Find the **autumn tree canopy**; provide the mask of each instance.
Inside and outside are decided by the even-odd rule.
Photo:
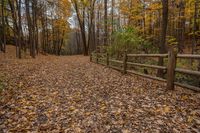
[[[114,43],[116,33],[123,31],[128,28],[136,30],[137,35],[145,41],[139,43],[131,41],[133,45],[138,45],[139,49],[131,49],[134,51],[147,53],[152,52],[165,53],[169,44],[176,44],[180,53],[198,53],[199,46],[200,20],[199,21],[200,8],[198,0],[61,0],[57,1],[49,0],[1,0],[1,20],[0,24],[1,30],[1,41],[0,45],[1,51],[6,52],[6,44],[11,44],[16,45],[17,57],[21,58],[21,54],[26,53],[28,49],[30,54],[33,57],[40,52],[59,55],[66,51],[76,51],[73,53],[82,53],[86,56],[93,51],[99,46],[113,47],[117,47],[119,45]],[[127,41],[124,37],[123,42]]]

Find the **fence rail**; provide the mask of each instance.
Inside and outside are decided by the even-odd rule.
[[[167,58],[168,56],[168,54],[127,54],[128,57],[160,57]]]
[[[151,65],[138,63],[127,62],[128,65],[138,66],[151,68],[158,69],[166,70],[168,68],[164,66]]]
[[[98,64],[106,65],[111,68],[118,70],[125,74],[128,73],[129,73],[141,76],[152,79],[164,82],[168,83],[167,84],[166,88],[169,90],[173,90],[175,85],[191,89],[192,90],[199,91],[200,93],[200,88],[195,86],[187,85],[189,84],[184,84],[177,82],[175,82],[175,77],[176,72],[185,74],[199,76],[200,79],[200,71],[188,70],[189,69],[176,68],[177,61],[176,63],[177,58],[193,59],[198,60],[200,61],[200,55],[182,54],[176,54],[176,53],[172,47],[167,54],[127,54],[125,50],[123,57],[123,60],[119,60],[111,59],[107,53],[92,53],[90,57],[90,61],[94,62]],[[134,58],[136,57],[141,57],[150,58],[148,57],[155,58],[164,58],[168,59],[167,66],[162,66],[145,64],[127,61],[129,60],[127,59]],[[139,67],[150,68],[158,70],[162,70],[167,72],[167,76],[166,79],[158,77],[145,74],[137,72],[133,70],[129,70],[127,66],[134,66]],[[106,62],[104,63],[100,62],[100,60],[104,60]],[[110,64],[112,63],[115,63],[115,65]]]
[[[177,54],[177,58],[183,58],[196,59],[200,59],[200,55],[186,54]]]

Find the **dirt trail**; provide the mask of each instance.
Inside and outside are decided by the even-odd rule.
[[[0,76],[4,86],[7,87],[0,93],[0,132],[49,132],[77,132],[88,132],[101,133],[110,132],[115,133],[150,132],[154,133],[161,132],[200,132],[200,94],[184,89],[178,88],[174,91],[165,91],[165,85],[151,80],[141,78],[136,76],[124,75],[114,70],[89,62],[89,57],[77,56],[67,56],[63,57],[49,56],[41,56],[36,59],[24,59],[20,60],[14,59],[0,59]]]

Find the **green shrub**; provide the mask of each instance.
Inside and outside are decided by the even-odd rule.
[[[108,47],[108,51],[110,55],[115,55],[120,56],[124,50],[127,50],[128,53],[140,53],[144,52],[150,48],[151,48],[151,43],[150,43],[143,38],[143,37],[139,35],[139,33],[136,29],[128,27],[127,28],[123,28],[113,33],[112,38],[112,44]]]

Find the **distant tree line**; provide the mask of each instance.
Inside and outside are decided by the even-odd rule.
[[[31,58],[32,56],[34,59],[39,52],[60,55],[62,47],[63,47],[65,39],[69,29],[68,17],[70,16],[70,3],[66,0],[53,1],[47,0],[1,0],[1,8],[0,6],[1,12],[1,21],[0,25],[1,29],[0,46],[0,51],[6,52],[6,44],[13,43],[16,47],[16,55],[18,58],[22,58],[23,53],[30,53]]]

